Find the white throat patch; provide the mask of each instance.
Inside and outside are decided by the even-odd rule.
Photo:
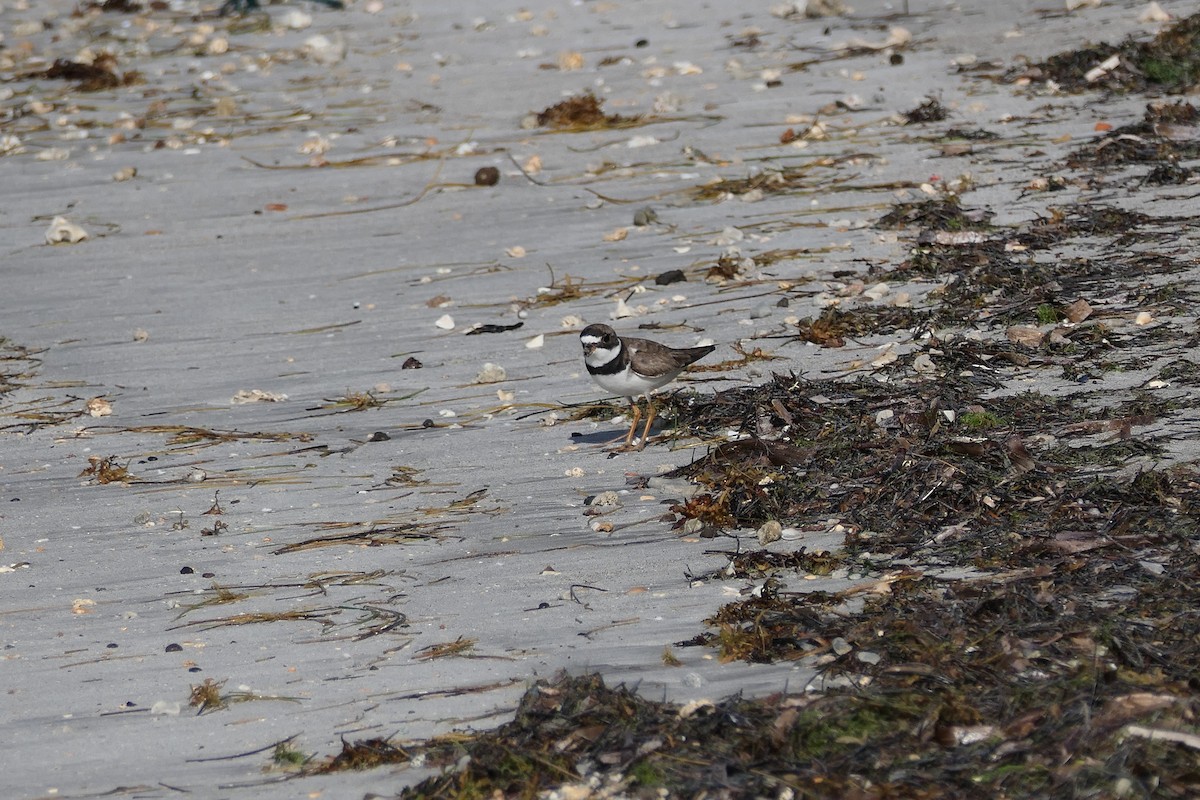
[[[599,368],[611,362],[618,357],[620,351],[619,347],[609,349],[598,347],[585,355],[585,363],[589,366],[595,368]],[[596,343],[600,341],[598,338],[588,337],[582,340],[585,344]],[[588,342],[587,339],[592,339],[594,342]]]

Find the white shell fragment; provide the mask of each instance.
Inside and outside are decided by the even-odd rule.
[[[765,546],[782,538],[782,524],[775,520],[768,520],[756,532],[760,545]]]
[[[1159,3],[1151,1],[1137,17],[1137,21],[1141,24],[1167,22],[1171,20],[1171,15],[1162,8]]]
[[[52,222],[45,235],[46,244],[74,244],[87,240],[90,236],[84,229],[61,216],[56,216]]]
[[[545,338],[544,334],[539,334],[525,342],[525,348],[533,350],[536,349],[541,349],[544,345]]]
[[[452,316],[448,314],[444,314],[435,321],[435,326],[440,329],[445,330],[452,330],[455,326],[455,322]]]
[[[346,57],[347,45],[339,34],[334,39],[318,34],[307,39],[301,49],[301,54],[308,59],[319,65],[328,66],[338,63]]]
[[[310,27],[313,21],[313,16],[298,9],[293,9],[281,16],[280,21],[284,27],[293,30],[302,30]]]
[[[488,361],[477,375],[474,382],[480,384],[496,383],[506,380],[507,376],[506,371],[502,366]]]
[[[258,389],[247,390],[243,389],[238,391],[231,399],[231,404],[237,405],[261,402],[281,402],[289,399],[287,394],[270,392]]]
[[[111,415],[113,411],[111,403],[103,397],[93,397],[87,401],[86,406],[88,414],[95,418]]]

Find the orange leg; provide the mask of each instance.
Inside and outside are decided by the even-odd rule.
[[[647,418],[640,442],[638,448],[639,451],[643,449],[648,441],[650,429],[656,415],[656,408],[651,397],[647,394]]]
[[[622,450],[629,450],[632,446],[632,440],[638,424],[641,415],[641,411],[634,398],[630,397],[630,404],[632,411],[632,422],[629,431],[626,436],[624,443],[619,449]]]

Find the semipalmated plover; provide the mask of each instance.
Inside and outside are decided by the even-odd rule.
[[[716,350],[714,345],[686,348],[673,348],[648,339],[618,336],[610,326],[603,324],[593,324],[586,327],[580,335],[587,370],[596,383],[606,391],[629,399],[633,417],[630,429],[620,450],[630,450],[641,413],[635,401],[639,395],[647,398],[646,422],[637,449],[641,450],[645,445],[656,413],[651,392],[673,381],[687,366]]]

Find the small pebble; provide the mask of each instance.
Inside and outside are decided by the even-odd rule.
[[[497,184],[500,178],[500,172],[495,166],[485,166],[477,170],[474,176],[474,183],[478,186],[493,186]]]
[[[646,206],[636,210],[633,216],[633,225],[639,227],[644,227],[660,221],[656,212],[652,207]]]

